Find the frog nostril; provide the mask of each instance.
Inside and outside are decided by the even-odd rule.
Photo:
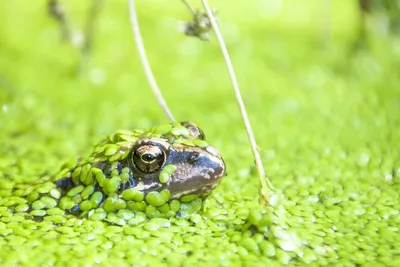
[[[193,152],[195,153],[192,153],[189,157],[188,161],[191,163],[195,163],[198,159],[200,154],[197,152]]]

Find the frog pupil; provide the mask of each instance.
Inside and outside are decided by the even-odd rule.
[[[148,153],[146,153],[141,156],[142,160],[146,162],[150,162],[154,160],[155,158],[156,160],[156,156],[152,154]]]

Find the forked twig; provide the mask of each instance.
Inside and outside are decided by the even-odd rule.
[[[182,1],[186,6],[193,16],[194,15],[197,13],[195,11],[191,6],[186,0],[182,0]]]
[[[80,73],[83,73],[87,68],[87,67],[94,42],[94,40],[95,22],[101,9],[103,2],[103,0],[92,0],[92,3],[89,9],[88,15],[84,31],[84,41],[81,48],[81,60],[79,68],[80,68]]]
[[[48,11],[50,16],[52,17],[59,23],[63,40],[68,41],[68,42],[72,39],[72,35],[71,30],[64,7],[56,0],[49,0],[48,3]]]
[[[69,17],[63,5],[57,0],[48,0],[48,7],[49,15],[58,22],[61,31],[62,39],[71,45],[79,51],[81,55],[80,61],[78,69],[80,74],[84,73],[87,69],[89,59],[93,44],[94,35],[95,27],[95,23],[102,6],[103,0],[92,0],[92,3],[88,13],[83,38],[79,34],[75,32],[71,25]]]
[[[165,114],[170,121],[175,121],[175,120],[164,99],[155,79],[146,55],[146,53],[141,35],[138,21],[134,1],[132,0],[128,0],[129,8],[129,12],[132,29],[137,48],[141,59],[142,66],[143,66],[148,80],[154,94],[159,104],[163,110]]]
[[[93,45],[93,42],[95,22],[98,16],[103,0],[92,0],[92,4],[89,10],[89,11],[86,23],[85,34],[85,41],[82,49],[84,53],[89,53]]]
[[[247,114],[240,91],[232,63],[230,58],[223,38],[213,14],[213,13],[207,1],[208,0],[201,0],[205,9],[218,40],[221,49],[223,54],[230,77],[235,93],[236,97],[244,123],[251,146],[257,169],[258,169],[260,186],[259,198],[259,202],[263,204],[268,203],[270,198],[270,193],[274,190],[272,185],[265,173],[255,139],[250,122],[248,118]]]

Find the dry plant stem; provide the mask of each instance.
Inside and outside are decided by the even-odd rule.
[[[60,3],[56,0],[49,0],[48,3],[48,8],[50,16],[51,16],[59,23],[63,40],[70,42],[72,38],[72,31],[69,24],[65,10],[61,3]]]
[[[186,0],[182,0],[182,1],[186,6],[188,8],[192,15],[194,15],[197,13],[195,11]]]
[[[134,37],[136,44],[141,60],[143,66],[146,74],[146,76],[149,82],[153,92],[157,100],[164,112],[167,117],[170,121],[175,121],[175,120],[165,101],[153,75],[150,65],[148,61],[143,43],[139,27],[134,1],[132,0],[128,0],[129,8],[130,19]]]
[[[92,0],[92,3],[89,9],[88,15],[86,23],[83,47],[82,45],[81,52],[82,56],[81,57],[81,62],[79,67],[80,69],[80,73],[83,73],[87,68],[88,63],[93,44],[95,26],[95,22],[101,9],[102,3],[103,5],[103,0]]]
[[[85,42],[82,50],[87,53],[89,53],[92,47],[93,43],[93,41],[95,22],[97,18],[101,8],[102,3],[103,5],[103,0],[92,0],[92,4],[89,10],[88,19],[87,17],[85,32]]]
[[[216,21],[213,15],[213,13],[207,1],[208,0],[201,0],[206,10],[206,11],[216,35],[222,51],[231,80],[235,93],[240,110],[251,146],[257,169],[258,169],[260,186],[259,198],[259,202],[263,204],[268,203],[269,205],[269,198],[270,194],[273,190],[272,185],[266,176],[262,163],[260,155],[258,151],[257,146],[251,126],[241,95],[239,87],[234,70],[233,66],[230,59],[225,43]]]
[[[78,65],[78,73],[83,74],[87,69],[89,59],[93,44],[93,39],[95,27],[95,22],[97,18],[101,8],[103,0],[93,0],[88,12],[88,15],[83,39],[83,43],[79,43],[78,45],[74,44],[74,40],[76,36],[74,36],[73,29],[71,28],[67,14],[62,4],[57,0],[48,0],[48,7],[50,15],[59,23],[63,40],[69,43],[74,47],[78,49],[81,55],[80,61]]]

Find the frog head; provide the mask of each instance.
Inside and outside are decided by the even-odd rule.
[[[224,162],[219,153],[218,150],[204,141],[204,135],[200,128],[189,122],[184,122],[180,124],[188,130],[179,135],[171,135],[171,133],[166,133],[159,137],[147,137],[137,140],[133,148],[129,163],[134,179],[132,186],[145,193],[155,190],[159,191],[164,189],[168,189],[171,195],[170,199],[174,199],[189,195],[195,195],[203,197],[209,194],[219,183],[222,177],[226,175],[226,170]]]

